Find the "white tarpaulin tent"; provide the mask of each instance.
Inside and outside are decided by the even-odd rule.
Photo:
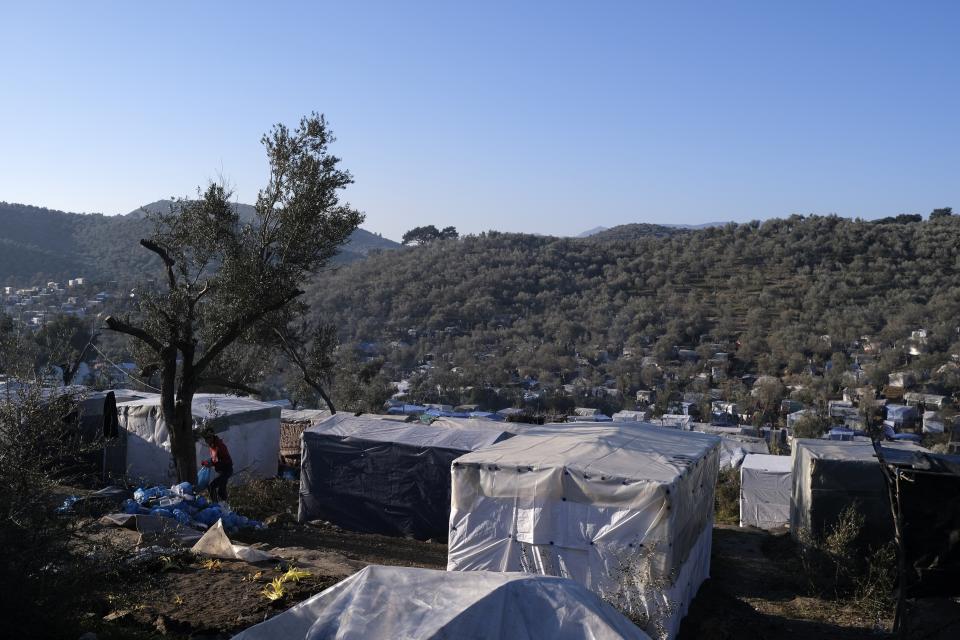
[[[740,526],[750,526],[765,529],[772,529],[788,525],[790,520],[790,504],[792,489],[792,461],[790,456],[782,456],[758,454],[748,454],[741,465]]]
[[[241,474],[257,477],[275,477],[278,469],[280,423],[280,407],[245,398],[214,394],[196,394],[193,399],[192,412],[195,429],[205,426],[211,427],[226,444],[232,457],[235,477]],[[155,484],[169,485],[176,481],[176,473],[171,453],[170,430],[161,413],[159,395],[118,404],[118,416],[123,439],[123,467],[128,476]],[[196,444],[198,461],[209,458],[209,447],[200,439]]]
[[[650,619],[647,629],[672,639],[696,591],[709,572],[714,490],[719,465],[719,437],[702,434],[677,431],[640,423],[619,426],[611,423],[593,426],[542,427],[455,460],[448,551],[448,570],[523,571],[571,578],[636,615]]]
[[[278,615],[235,636],[234,640],[428,640],[452,639],[489,640],[511,639],[526,640],[648,640],[648,636],[612,607],[580,585],[570,580],[513,573],[473,572],[469,574],[417,568],[377,566],[367,567],[350,577]]]

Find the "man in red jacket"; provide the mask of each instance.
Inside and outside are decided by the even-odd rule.
[[[211,458],[201,462],[202,466],[212,466],[217,475],[209,484],[210,500],[215,503],[227,500],[227,483],[233,472],[233,463],[227,447],[223,440],[216,435],[213,431],[209,429],[203,432],[203,437],[210,449]]]

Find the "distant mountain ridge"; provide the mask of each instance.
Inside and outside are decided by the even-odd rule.
[[[159,200],[126,215],[107,216],[100,214],[71,213],[22,204],[0,202],[0,284],[21,285],[41,283],[50,280],[60,281],[82,275],[93,280],[135,280],[158,267],[153,255],[139,246],[139,240],[150,233],[150,225],[141,210],[155,211],[171,202]],[[398,248],[400,244],[359,228],[334,260],[335,264],[344,264],[363,259],[373,251]],[[237,204],[242,216],[253,215],[251,205]]]
[[[643,223],[629,223],[608,228],[603,226],[597,226],[580,233],[575,238],[612,239],[629,239],[642,237],[671,235],[673,230],[694,230],[725,226],[728,222],[709,222],[700,224],[665,224]]]
[[[342,251],[345,254],[358,254],[362,256],[368,255],[372,250],[383,249],[393,249],[400,248],[400,244],[374,233],[358,228]],[[144,218],[145,213],[166,212],[174,201],[167,199],[161,199],[143,206],[125,215],[125,217],[138,218]],[[256,216],[256,211],[253,205],[241,203],[234,203],[234,208],[243,220],[251,220]]]

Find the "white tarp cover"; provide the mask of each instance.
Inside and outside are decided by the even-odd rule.
[[[733,435],[721,434],[720,469],[737,468],[749,454],[769,454],[769,446],[763,438],[739,435]]]
[[[337,413],[306,430],[312,435],[337,436],[343,438],[352,438],[374,442],[392,443],[420,447],[431,447],[453,449],[465,452],[474,450],[494,443],[508,435],[502,427],[502,423],[491,423],[497,426],[493,429],[476,430],[468,428],[453,429],[430,425],[419,422],[402,422],[391,420],[385,420],[363,415],[357,416],[347,413]]]
[[[671,430],[644,423],[591,425],[545,426],[455,460],[448,552],[448,570],[525,571],[573,578],[606,598],[622,603],[631,612],[651,618],[647,631],[660,630],[666,638],[673,637],[699,585],[708,576],[714,493],[719,461],[719,437]]]
[[[788,525],[790,518],[790,504],[792,489],[792,461],[790,456],[782,456],[758,454],[748,454],[741,465],[740,526],[749,526],[765,529],[772,529]]]
[[[792,535],[801,540],[808,537],[822,538],[847,507],[854,505],[865,518],[864,532],[871,542],[886,542],[892,534],[893,525],[885,481],[870,440],[848,442],[817,439],[794,439],[792,454],[792,486],[790,524]],[[921,447],[906,443],[883,443],[883,450],[926,451]]]
[[[570,580],[513,573],[475,572],[468,574],[417,568],[377,566],[367,567],[350,577],[278,615],[235,636],[235,640],[436,640],[444,639],[497,640],[645,640],[649,637],[612,607],[580,585]]]
[[[210,557],[231,560],[240,560],[252,563],[268,561],[274,559],[270,554],[248,546],[232,544],[223,527],[222,520],[218,520],[214,525],[209,528],[191,549],[192,553]]]
[[[196,394],[193,400],[192,413],[196,429],[205,423],[224,440],[231,454],[235,477],[241,474],[267,478],[276,476],[278,467],[281,408],[246,398],[214,394]],[[170,430],[161,413],[159,395],[147,398],[118,404],[119,425],[125,433],[125,471],[127,475],[150,483],[168,485],[176,482],[176,473],[171,453]],[[209,447],[200,439],[196,445],[198,461],[209,457]]]
[[[430,422],[430,426],[441,428],[474,429],[479,430],[489,430],[512,433],[512,426],[520,423],[510,423],[503,421],[480,418],[440,417]]]

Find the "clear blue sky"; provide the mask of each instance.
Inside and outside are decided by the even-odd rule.
[[[275,121],[293,122],[312,109],[326,113],[338,137],[335,150],[357,179],[347,198],[368,215],[364,227],[394,238],[419,224],[456,225],[463,233],[493,229],[561,234],[629,222],[697,223],[819,213],[874,217],[960,204],[960,2],[842,2],[409,2],[21,2],[0,7],[0,199],[74,211],[122,213],[161,197],[184,195],[219,174],[231,181],[240,201],[251,202],[266,174],[259,137]]]

